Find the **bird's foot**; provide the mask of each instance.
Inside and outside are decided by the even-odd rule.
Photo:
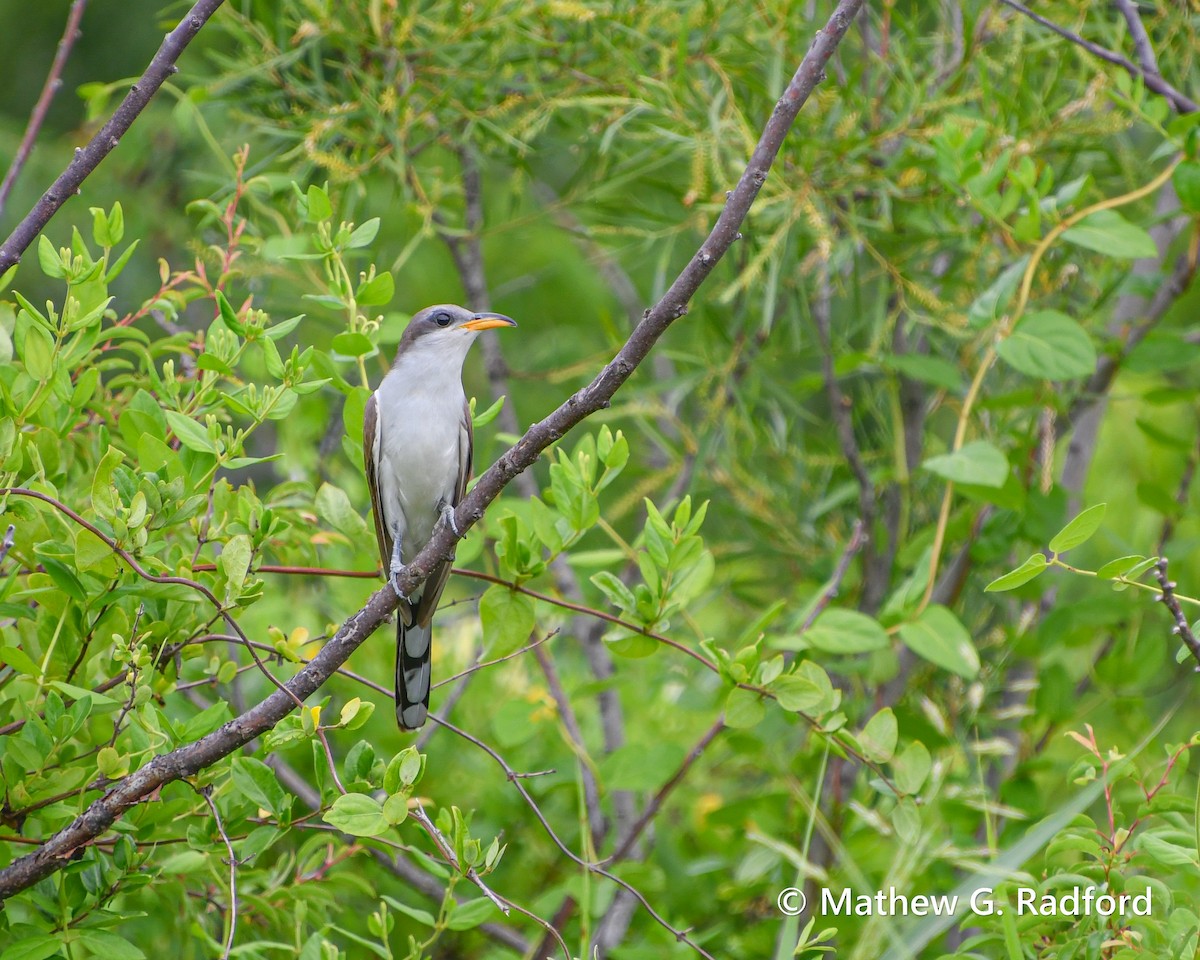
[[[461,537],[462,533],[457,526],[455,518],[455,506],[443,502],[440,506],[440,523],[448,527],[452,530],[456,537]]]

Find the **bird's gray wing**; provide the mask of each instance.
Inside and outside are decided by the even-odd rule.
[[[472,475],[473,441],[473,429],[469,403],[464,400],[462,418],[460,422],[459,445],[459,471],[451,505],[456,506],[461,502]],[[429,623],[451,572],[452,561],[444,561],[435,566],[426,581],[423,593],[414,610],[414,618],[417,623],[425,624]]]
[[[363,454],[365,471],[378,546],[385,578],[388,576],[393,546],[392,538],[386,528],[380,497],[378,477],[378,459],[380,444],[377,398],[374,392],[367,400],[364,411]]]

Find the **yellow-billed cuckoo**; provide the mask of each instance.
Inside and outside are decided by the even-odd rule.
[[[463,497],[472,472],[472,420],[460,377],[465,358],[480,330],[517,324],[510,318],[496,313],[475,313],[456,305],[434,305],[417,313],[403,333],[393,365],[365,406],[364,458],[380,555],[398,596],[395,707],[399,727],[412,731],[422,726],[427,718],[430,690],[431,619],[452,567],[449,560],[440,562],[410,597],[401,594],[395,579],[431,538],[440,521],[454,527],[454,509]]]

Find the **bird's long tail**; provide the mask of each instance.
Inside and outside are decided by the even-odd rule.
[[[424,725],[428,714],[431,683],[431,623],[421,625],[415,622],[405,627],[402,617],[397,616],[397,650],[395,684],[395,704],[397,720],[401,728],[409,731],[418,729]]]

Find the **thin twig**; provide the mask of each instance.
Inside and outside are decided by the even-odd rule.
[[[228,911],[228,930],[221,960],[228,960],[231,954],[238,919],[237,868],[239,863],[232,842],[225,829],[223,821],[212,797],[212,786],[193,787],[207,804],[214,819],[220,835],[226,847],[228,855],[230,896]]]
[[[457,871],[467,876],[496,907],[507,916],[510,908],[503,899],[493,892],[474,868],[470,866],[465,867],[458,861],[452,845],[428,816],[419,800],[414,800],[412,809],[409,814],[429,835],[447,862]]]
[[[724,717],[722,714],[701,737],[689,752],[677,770],[659,789],[647,805],[639,818],[631,827],[627,834],[621,838],[612,854],[600,863],[605,866],[622,860],[627,856],[636,841],[656,815],[666,798],[682,780],[707,748],[724,728]]]
[[[223,0],[199,0],[166,37],[145,71],[112,115],[86,146],[78,149],[67,167],[0,247],[0,275],[19,262],[24,252],[62,206],[79,191],[81,184],[116,146],[165,81],[179,70],[175,63],[191,41],[220,6]]]
[[[1034,12],[1016,0],[999,0],[1004,4],[1105,61],[1126,70],[1133,77],[1143,79],[1146,87],[1167,99],[1179,113],[1190,113],[1200,109],[1200,105],[1172,86],[1156,73],[1148,73],[1127,58],[1106,48],[1087,40],[1070,30]]]
[[[246,647],[259,671],[281,692],[287,694],[289,689],[270,672],[255,651],[253,645],[240,626],[212,591],[197,581],[184,577],[155,575],[146,570],[133,555],[120,546],[117,542],[63,503],[41,492],[21,487],[0,488],[0,497],[8,495],[27,497],[40,500],[50,505],[101,540],[141,578],[154,583],[186,586],[203,595],[213,606],[218,614],[237,636],[239,642]],[[297,699],[294,705],[303,706],[302,702]]]
[[[1160,600],[1169,611],[1175,623],[1171,632],[1180,637],[1200,666],[1200,643],[1192,631],[1175,593],[1176,583],[1168,579],[1167,572],[1168,560],[1164,557],[1160,557],[1154,568],[1156,577],[1161,589]]]
[[[673,935],[678,942],[685,943],[707,960],[716,960],[709,953],[687,936],[687,931],[676,928],[661,916],[638,890],[621,878],[605,870],[598,864],[587,861],[579,857],[560,839],[547,820],[544,814],[520,781],[522,776],[512,769],[499,753],[482,741],[464,730],[444,721],[438,721],[446,728],[486,752],[504,771],[506,776],[514,785],[543,827],[547,834],[563,854],[581,867],[616,884],[633,895],[657,923]]]
[[[0,186],[0,216],[2,216],[5,205],[17,178],[27,162],[53,99],[62,84],[61,76],[67,60],[75,42],[81,34],[79,27],[88,0],[74,0],[69,11],[63,34],[57,46],[56,53],[17,150]]]
[[[3,539],[0,543],[0,563],[3,563],[9,552],[15,544],[15,524],[10,524],[7,528]]]
[[[370,847],[365,849],[386,869],[407,885],[433,900],[438,901],[444,897],[445,889],[442,881],[430,875],[399,855],[393,855],[381,849]],[[276,753],[267,757],[266,761],[274,770],[281,783],[295,794],[311,811],[320,811],[323,806],[320,794],[313,785],[283,759],[280,754]],[[497,923],[488,922],[481,925],[478,929],[497,942],[523,955],[528,953],[529,945],[518,932]],[[361,839],[342,834],[348,842],[357,842]],[[545,920],[532,916],[541,926],[547,926]],[[513,904],[514,908],[527,915],[531,915],[518,905]],[[456,894],[456,898],[461,902],[461,897]],[[569,960],[570,952],[565,951]]]
[[[849,539],[826,586],[801,625],[798,632],[802,634],[807,631],[832,600],[838,596],[841,584],[848,570],[851,561],[861,548],[867,537],[865,533],[863,520],[860,518],[855,520]]]
[[[444,524],[400,575],[394,586],[410,596],[436,566],[452,555],[455,542],[482,518],[485,509],[516,476],[537,461],[542,451],[591,414],[609,406],[616,392],[646,358],[664,332],[688,310],[688,304],[739,235],[739,229],[760,190],[796,116],[823,77],[825,67],[865,0],[839,0],[837,8],[806,54],[771,115],[743,173],[707,238],[659,301],[646,314],[618,352],[591,383],[577,391],[547,417],[535,424],[488,470],[457,508],[454,524]],[[93,802],[85,812],[45,840],[37,850],[0,869],[0,899],[6,899],[63,868],[71,853],[103,834],[124,812],[166,783],[196,774],[273,727],[333,674],[397,606],[397,591],[390,584],[372,594],[361,609],[348,618],[312,661],[280,689],[212,733],[153,759],[117,783],[106,795]],[[220,0],[205,0],[213,10]],[[642,898],[654,917],[666,924]]]

